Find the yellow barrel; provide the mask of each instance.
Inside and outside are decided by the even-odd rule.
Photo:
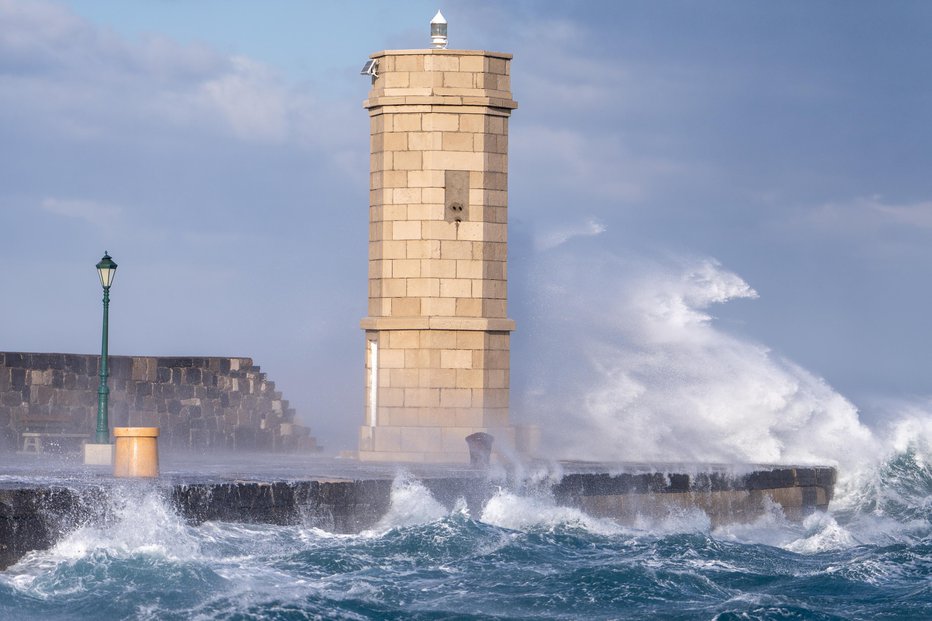
[[[157,477],[159,473],[158,446],[159,427],[114,427],[113,432],[115,438],[114,477]]]

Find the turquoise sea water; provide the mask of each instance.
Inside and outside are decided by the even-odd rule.
[[[912,452],[894,456],[837,503],[832,513],[813,515],[800,524],[787,521],[776,506],[754,523],[713,528],[702,512],[688,511],[626,527],[553,504],[548,498],[501,491],[475,516],[461,504],[443,507],[414,479],[402,476],[395,483],[391,511],[376,528],[358,535],[335,535],[310,527],[210,523],[188,526],[152,491],[118,508],[112,524],[89,524],[70,534],[51,550],[32,553],[0,575],[0,619],[778,619],[932,619],[932,469]]]

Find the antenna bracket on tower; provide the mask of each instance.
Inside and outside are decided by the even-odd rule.
[[[360,72],[360,75],[368,75],[374,78],[378,77],[377,71],[378,67],[378,60],[371,59],[367,60]]]

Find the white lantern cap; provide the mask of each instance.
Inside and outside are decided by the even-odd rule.
[[[431,41],[433,49],[446,49],[448,42],[447,32],[448,24],[442,13],[438,10],[437,14],[435,15],[430,24],[431,28]]]

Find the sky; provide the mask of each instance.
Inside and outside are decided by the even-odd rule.
[[[932,400],[932,339],[928,326],[932,260],[932,4],[924,2],[555,2],[249,2],[244,0],[0,1],[0,350],[92,353],[100,349],[100,290],[94,266],[106,249],[120,266],[111,293],[111,354],[252,356],[329,449],[353,448],[363,413],[364,338],[358,322],[366,313],[368,122],[362,103],[370,84],[358,71],[369,54],[384,49],[428,47],[430,19],[439,7],[449,21],[450,47],[513,52],[512,89],[519,106],[510,120],[509,313],[517,322],[512,359],[513,416],[532,423],[543,374],[560,372],[540,362],[588,340],[585,312],[638,295],[628,284],[652,273],[654,313],[665,303],[656,291],[680,291],[674,302],[699,309],[721,334],[798,366],[855,405],[863,421],[882,423],[893,402],[927,404]],[[586,311],[561,304],[600,288],[618,292],[613,302],[595,296]],[[700,296],[658,285],[698,275],[705,288]],[[617,319],[627,325],[645,305],[625,304]],[[553,266],[565,268],[559,283],[552,282]],[[560,313],[576,317],[552,330]]]

